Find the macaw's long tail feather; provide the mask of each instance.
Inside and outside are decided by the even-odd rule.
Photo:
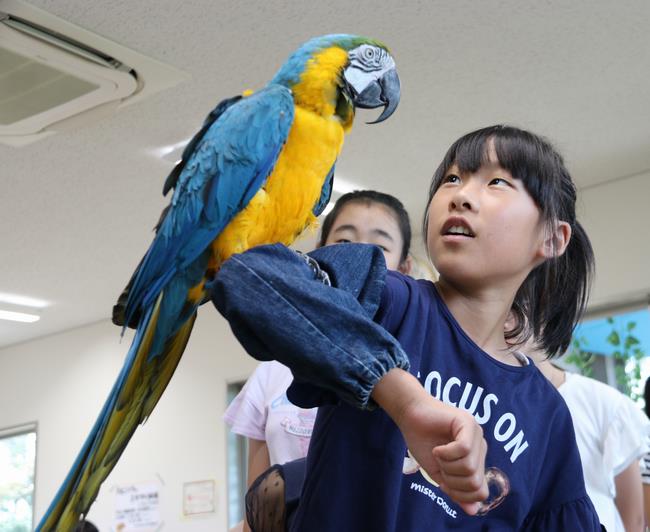
[[[112,470],[139,424],[145,421],[157,403],[175,371],[189,338],[196,316],[196,311],[190,317],[165,344],[163,350],[158,356],[149,357],[157,326],[163,294],[161,294],[153,307],[146,313],[134,339],[121,372],[93,428],[67,477],[38,526],[36,531],[72,531],[82,515],[86,514],[96,497],[103,482]]]

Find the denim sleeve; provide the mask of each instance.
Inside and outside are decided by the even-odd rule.
[[[372,319],[380,302],[386,270],[382,252],[374,246],[355,244],[340,244],[315,250],[310,254],[317,264],[310,266],[303,256],[281,245],[261,246],[232,257],[222,265],[212,287],[212,300],[219,312],[228,320],[235,335],[250,355],[259,360],[277,360],[289,367],[297,381],[310,383],[327,393],[360,408],[373,408],[370,395],[377,381],[393,367],[408,369],[408,358],[397,341]],[[319,268],[329,276],[332,286],[322,283]]]

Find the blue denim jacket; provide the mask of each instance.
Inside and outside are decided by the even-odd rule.
[[[212,287],[212,300],[219,312],[228,320],[235,335],[250,355],[259,360],[277,360],[290,368],[296,380],[288,392],[290,399],[305,408],[342,400],[360,408],[374,408],[370,395],[377,381],[392,368],[408,369],[410,361],[397,340],[372,320],[380,302],[386,270],[383,254],[378,247],[361,244],[341,244],[320,248],[308,254],[318,265],[310,265],[306,258],[280,244],[257,247],[232,257],[222,265]],[[319,268],[326,272],[332,287],[323,282]]]

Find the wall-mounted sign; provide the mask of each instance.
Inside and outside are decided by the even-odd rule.
[[[132,531],[139,532],[158,530],[161,524],[160,513],[160,485],[156,483],[131,484],[115,487],[115,516],[113,528],[116,532],[128,532]]]
[[[215,512],[216,508],[215,501],[215,484],[214,480],[188,482],[183,484],[183,513],[185,516]]]

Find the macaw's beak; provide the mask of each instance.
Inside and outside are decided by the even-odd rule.
[[[374,121],[368,123],[373,124],[384,121],[392,115],[398,106],[400,99],[400,81],[396,69],[392,68],[384,73],[381,77],[369,83],[360,94],[354,94],[354,89],[350,87],[352,94],[351,99],[355,107],[366,109],[373,109],[381,106],[385,106],[380,116]]]

